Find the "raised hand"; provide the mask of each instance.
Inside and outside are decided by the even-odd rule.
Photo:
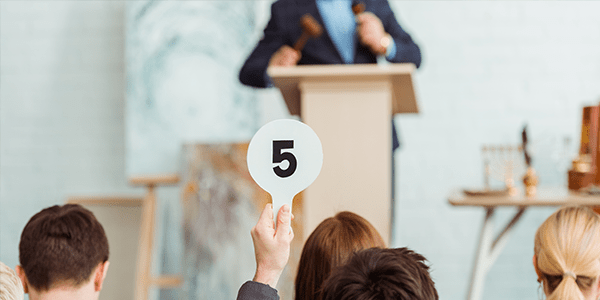
[[[251,231],[251,233],[254,245],[257,268],[253,281],[263,283],[275,288],[280,277],[289,259],[290,251],[290,245],[294,235],[291,229],[291,221],[293,217],[290,208],[288,204],[283,205],[279,211],[277,222],[277,230],[275,230],[273,219],[273,210],[271,204],[267,204],[263,210],[257,224]]]

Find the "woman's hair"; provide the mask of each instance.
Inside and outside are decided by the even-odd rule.
[[[351,212],[344,211],[339,213],[334,216],[324,220],[312,233],[307,240],[303,248],[298,268],[298,271],[295,283],[295,300],[310,300],[319,299],[320,290],[323,283],[331,273],[332,269],[345,263],[352,253],[358,250],[376,247],[384,248],[385,244],[382,238],[375,228],[365,219]]]
[[[545,291],[549,294],[548,300],[558,300],[583,299],[582,291],[590,288],[600,274],[600,216],[587,207],[570,206],[561,208],[549,217],[537,230],[535,238],[534,251],[536,262]]]
[[[24,300],[24,289],[20,279],[17,275],[15,271],[0,261],[0,300]]]

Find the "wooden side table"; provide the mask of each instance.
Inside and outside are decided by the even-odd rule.
[[[485,216],[481,228],[477,251],[476,250],[467,299],[470,300],[480,300],[482,296],[483,288],[485,281],[485,277],[504,247],[516,223],[520,220],[526,209],[530,207],[539,207],[572,205],[595,206],[600,206],[600,196],[587,195],[578,193],[570,192],[565,188],[542,188],[537,191],[537,196],[528,198],[523,195],[509,196],[467,196],[461,191],[452,193],[448,200],[451,205],[456,206],[475,206],[485,208]],[[493,227],[495,211],[497,207],[518,207],[517,211],[512,218],[501,230],[494,238]]]

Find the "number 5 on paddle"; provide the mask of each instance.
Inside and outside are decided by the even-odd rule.
[[[323,155],[321,143],[318,137],[310,127],[303,123],[295,120],[284,119],[270,122],[259,129],[250,142],[247,157],[247,161],[250,174],[257,184],[271,195],[273,200],[274,220],[276,220],[279,209],[286,203],[292,207],[292,200],[295,195],[309,186],[317,177],[320,172],[323,160]]]

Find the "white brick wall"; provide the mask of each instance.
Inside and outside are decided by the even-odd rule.
[[[400,116],[396,118],[404,146],[398,154],[400,171],[395,246],[409,246],[424,254],[433,265],[433,274],[442,299],[465,299],[480,225],[483,219],[483,209],[451,207],[446,200],[450,190],[461,187],[482,186],[482,165],[479,150],[483,143],[518,143],[523,124],[529,123],[530,137],[535,144],[534,163],[539,173],[542,184],[566,184],[566,161],[577,152],[582,105],[600,102],[600,21],[597,17],[600,3],[594,2],[444,1],[391,1],[392,5],[401,23],[422,46],[424,63],[416,76],[421,112],[418,116]],[[536,276],[531,264],[534,231],[555,208],[531,209],[526,213],[500,258],[490,271],[482,299],[535,299],[537,291]],[[513,209],[501,209],[497,227],[504,223]],[[569,137],[571,142],[566,155],[562,154],[564,137]]]
[[[442,299],[460,299],[465,297],[479,226],[483,217],[481,209],[450,207],[445,199],[451,189],[463,186],[476,186],[482,184],[479,148],[484,143],[518,143],[521,126],[529,122],[531,139],[538,145],[534,158],[543,183],[552,184],[564,183],[564,161],[561,157],[563,136],[571,137],[570,154],[575,153],[579,139],[580,107],[600,101],[600,33],[600,2],[390,1],[401,23],[421,45],[425,62],[415,77],[422,112],[416,116],[397,117],[404,148],[398,153],[399,185],[395,246],[408,246],[426,255],[433,265],[433,274]],[[0,260],[12,266],[17,264],[19,235],[28,218],[43,207],[60,203],[70,194],[85,194],[129,192],[124,174],[124,16],[124,2],[107,1],[0,1]],[[537,227],[554,209],[528,210],[495,266],[490,270],[483,299],[536,299],[537,285],[531,263],[533,235]],[[511,210],[503,208],[499,221],[505,220]],[[265,103],[274,103],[272,93],[266,92]],[[269,10],[262,2],[258,7]]]
[[[128,188],[124,172],[124,92],[125,86],[124,63],[124,3],[115,1],[1,1],[0,6],[0,244],[0,260],[12,267],[18,264],[18,241],[24,225],[32,215],[47,206],[63,203],[70,194],[103,194],[139,192]]]

